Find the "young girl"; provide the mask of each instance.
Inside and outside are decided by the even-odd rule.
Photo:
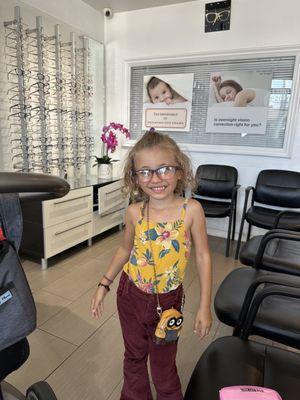
[[[254,89],[243,89],[239,83],[233,80],[229,80],[221,81],[221,76],[213,76],[212,78],[215,97],[218,103],[228,102],[232,102],[232,105],[236,107],[243,107],[247,106],[250,102],[254,100],[256,96]]]
[[[149,99],[153,103],[159,103],[163,102],[168,105],[178,103],[185,102],[188,100],[179,94],[166,82],[154,76],[150,78],[147,84],[147,91]]]
[[[183,301],[183,289],[182,284],[190,251],[190,243],[192,238],[195,247],[196,261],[200,284],[200,306],[195,318],[194,332],[202,338],[209,333],[212,319],[210,310],[211,292],[211,262],[206,231],[204,213],[199,203],[193,199],[187,200],[182,197],[183,191],[193,183],[193,175],[188,157],[181,151],[173,139],[166,135],[154,131],[146,133],[134,146],[130,152],[124,170],[124,192],[130,195],[133,203],[127,208],[123,241],[112,260],[106,273],[101,279],[91,303],[91,310],[93,318],[99,318],[103,312],[103,302],[110,286],[118,274],[123,269],[117,293],[117,304],[125,346],[124,377],[121,400],[152,400],[147,367],[147,360],[149,355],[152,379],[156,389],[158,400],[182,400],[183,396],[175,362],[177,347],[176,341],[165,345],[155,343],[155,331],[161,315],[159,305],[164,310],[174,308],[180,311]]]

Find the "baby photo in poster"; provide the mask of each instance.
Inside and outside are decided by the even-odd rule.
[[[210,80],[210,89],[206,125],[206,133],[229,133],[252,134],[265,134],[268,112],[268,108],[272,78],[272,72],[244,71],[220,71],[211,73]]]
[[[192,100],[194,74],[169,74],[167,75],[152,75],[144,76],[143,99],[143,114],[142,129],[147,130],[153,127],[162,131],[190,131],[190,124]]]

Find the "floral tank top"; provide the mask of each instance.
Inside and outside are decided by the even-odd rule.
[[[183,204],[180,217],[178,220],[167,222],[157,222],[149,221],[149,233],[148,228],[147,217],[143,213],[143,204],[141,208],[140,217],[135,227],[135,234],[134,243],[129,260],[123,267],[124,272],[128,275],[130,280],[141,290],[147,293],[165,293],[176,289],[183,281],[187,263],[189,257],[191,244],[185,228],[184,221],[188,199],[186,199]],[[154,266],[155,264],[156,280],[155,279]]]

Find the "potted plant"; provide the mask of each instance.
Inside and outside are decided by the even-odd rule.
[[[107,179],[112,177],[112,163],[118,161],[109,156],[109,153],[114,153],[118,145],[118,140],[117,136],[119,133],[124,134],[126,138],[130,138],[130,131],[121,124],[112,122],[108,125],[103,127],[102,132],[101,139],[104,145],[105,154],[101,157],[94,156],[95,158],[95,163],[93,167],[97,165],[98,167],[98,177]]]

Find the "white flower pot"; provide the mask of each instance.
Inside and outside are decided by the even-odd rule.
[[[111,179],[112,177],[112,164],[98,164],[98,178],[101,179]]]

